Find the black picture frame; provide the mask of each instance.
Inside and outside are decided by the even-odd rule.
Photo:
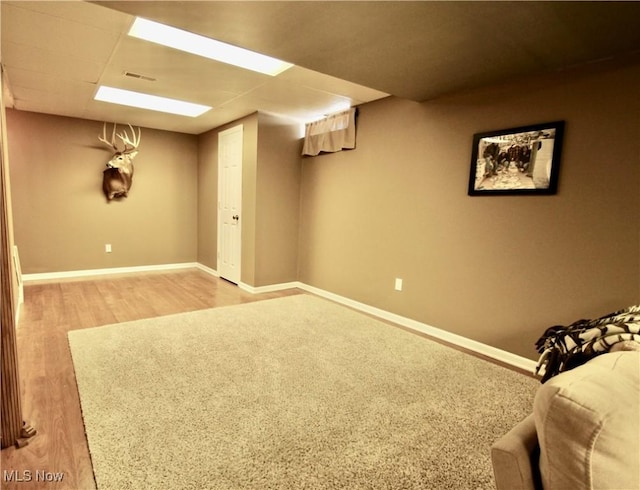
[[[563,120],[474,134],[468,190],[469,196],[522,195],[555,194],[557,190],[559,170],[565,124]]]

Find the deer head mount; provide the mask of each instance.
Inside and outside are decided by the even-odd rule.
[[[132,135],[130,137],[125,129],[122,133],[116,133],[117,124],[114,123],[110,142],[106,140],[106,129],[107,123],[105,122],[103,126],[103,135],[98,137],[99,141],[103,142],[114,152],[111,158],[106,164],[107,168],[103,173],[103,191],[108,201],[118,197],[127,197],[132,184],[134,169],[133,164],[133,160],[138,153],[137,149],[139,145],[141,137],[141,130],[139,127],[137,136],[134,129],[130,124],[128,125]],[[116,143],[116,138],[120,139],[124,146],[121,150]]]

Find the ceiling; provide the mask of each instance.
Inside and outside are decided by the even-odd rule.
[[[1,60],[9,83],[8,106],[21,110],[124,123],[179,132],[198,134],[259,110],[305,122],[334,111],[391,95],[420,101],[513,78],[567,69],[592,62],[628,56],[640,52],[640,2],[408,1],[222,1],[182,2],[162,1],[1,1]],[[274,78],[132,38],[126,34],[136,15],[145,17],[291,62],[297,65]],[[213,110],[195,119],[136,109],[93,100],[97,87],[102,84],[214,106]],[[125,71],[142,77],[125,76]]]

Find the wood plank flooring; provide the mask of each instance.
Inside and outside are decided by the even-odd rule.
[[[51,489],[92,490],[96,488],[83,424],[74,372],[67,340],[67,332],[72,330],[215,307],[232,305],[302,293],[296,289],[264,294],[251,294],[230,283],[195,269],[175,272],[115,276],[26,284],[24,291],[25,300],[21,308],[17,336],[23,412],[25,419],[37,429],[37,435],[23,448],[10,447],[1,451],[0,478],[2,489]]]

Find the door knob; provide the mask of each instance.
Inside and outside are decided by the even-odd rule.
[[[235,219],[236,221],[239,220],[239,215],[235,215],[232,217],[234,221]]]

